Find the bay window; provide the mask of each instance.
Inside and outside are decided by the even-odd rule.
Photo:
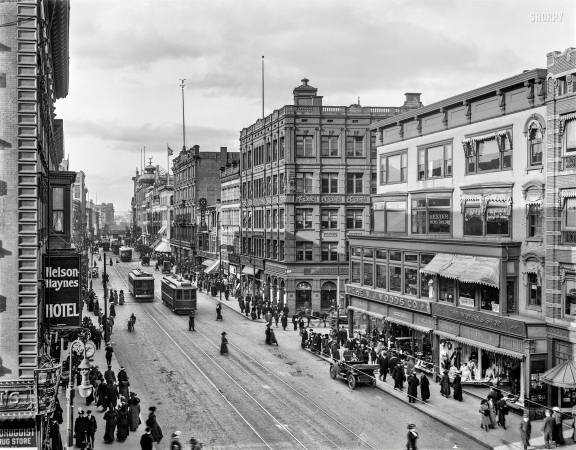
[[[563,133],[562,138],[562,144],[564,163],[564,169],[572,169],[576,168],[576,120],[572,119],[564,122],[564,126],[560,128]]]
[[[389,202],[385,202],[385,232],[390,233],[406,233],[407,201],[391,201]]]
[[[372,263],[370,262],[364,262],[363,265],[363,285],[366,286],[373,287],[373,273],[374,267]]]
[[[352,261],[351,264],[351,283],[360,284],[361,278],[361,262],[357,261]]]
[[[488,205],[483,215],[479,204],[472,204],[464,208],[464,228],[463,232],[465,236],[510,236],[510,221],[509,208],[506,206],[500,206]]]

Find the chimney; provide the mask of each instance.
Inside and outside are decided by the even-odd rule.
[[[421,93],[405,93],[405,101],[403,107],[404,108],[411,109],[415,109],[419,108],[423,106],[422,102],[420,100]]]

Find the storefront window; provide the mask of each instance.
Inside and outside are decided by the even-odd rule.
[[[390,291],[401,292],[402,282],[402,271],[401,267],[397,266],[390,266],[389,272],[390,274],[390,285],[389,289]]]
[[[390,251],[390,261],[401,261],[402,259],[402,252],[400,251]]]
[[[352,247],[351,246],[350,251],[351,256],[358,256],[358,257],[362,256],[362,249],[359,247]]]
[[[405,285],[404,294],[410,295],[417,296],[418,292],[418,273],[417,269],[405,267]]]
[[[486,235],[509,235],[509,222],[508,209],[505,207],[498,207],[496,208],[488,208],[486,212]]]
[[[404,255],[404,262],[407,263],[417,263],[418,261],[418,254],[416,253],[410,253],[406,252]]]
[[[459,283],[459,306],[474,308],[475,304],[475,297],[476,285],[472,283]]]
[[[576,316],[576,280],[572,280],[568,279],[565,283],[565,289],[566,287],[565,296],[565,315],[570,316]]]
[[[376,250],[375,255],[376,259],[385,260],[387,259],[387,251],[385,250]]]
[[[434,287],[433,285],[434,275],[425,273],[420,273],[421,281],[420,280],[421,292],[421,298],[434,298]]]
[[[355,283],[360,284],[361,274],[361,263],[356,261],[352,261],[351,264],[351,283]]]
[[[296,287],[296,309],[308,309],[311,307],[312,295],[311,285],[306,282],[299,282]]]
[[[483,224],[480,207],[466,207],[464,215],[464,235],[475,236],[483,236]]]
[[[330,309],[331,307],[336,306],[336,299],[337,289],[336,285],[332,282],[326,282],[322,285],[321,292],[321,309],[324,310]]]
[[[432,253],[422,253],[420,257],[421,259],[421,265],[423,266],[429,264],[436,255]]]
[[[482,286],[481,289],[480,302],[481,300],[481,309],[496,312],[500,312],[499,295],[499,289],[489,286]]]
[[[363,249],[364,257],[367,258],[373,258],[373,256],[374,252],[372,248],[365,248]]]
[[[363,285],[372,287],[373,285],[373,264],[364,263],[363,266],[364,271],[363,274]]]
[[[440,282],[439,283],[439,300],[449,302],[454,304],[454,293],[455,281],[449,278],[439,277]]]
[[[385,289],[387,284],[386,281],[386,267],[385,265],[377,264],[376,267],[376,282],[375,286],[376,288]]]

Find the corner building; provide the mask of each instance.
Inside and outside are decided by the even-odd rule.
[[[396,348],[416,355],[419,367],[437,375],[449,364],[451,376],[465,364],[471,373],[463,378],[464,387],[485,396],[491,383],[517,395],[522,405],[528,399],[545,404],[546,387],[537,379],[546,369],[547,354],[546,327],[542,301],[545,252],[543,240],[542,219],[546,161],[543,157],[546,123],[545,88],[546,70],[535,69],[374,124],[370,128],[379,136],[377,194],[373,196],[373,228],[369,234],[350,237],[350,282],[345,286],[349,301],[349,324],[358,333],[381,331]]]
[[[348,272],[346,261],[346,240],[349,233],[368,231],[370,219],[370,194],[376,190],[376,135],[368,130],[371,123],[420,106],[419,94],[407,94],[407,100],[403,107],[323,106],[322,97],[317,95],[317,89],[308,84],[309,79],[302,79],[303,84],[293,90],[294,104],[285,106],[241,131],[240,136],[241,166],[241,253],[240,258],[243,294],[274,303],[287,304],[291,311],[307,309],[317,312],[336,305],[337,278],[346,279]]]
[[[548,324],[548,368],[558,367],[576,358],[576,330],[573,325],[576,314],[576,145],[576,48],[569,48],[563,52],[552,52],[547,55],[547,147],[546,151],[547,169],[546,210],[546,317]],[[569,409],[576,404],[576,390],[551,386],[548,392],[550,405]]]

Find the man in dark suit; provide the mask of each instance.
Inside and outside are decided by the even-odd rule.
[[[109,385],[116,381],[116,376],[113,370],[111,365],[108,365],[108,370],[105,371],[104,377],[106,381]]]
[[[554,417],[553,419],[551,412],[548,408],[545,412],[545,417],[542,428],[541,430],[544,436],[544,442],[547,449],[551,448],[551,444],[553,436],[553,432],[555,423]]]
[[[74,431],[75,445],[80,448],[85,449],[87,441],[86,439],[87,427],[87,423],[86,418],[84,412],[81,408],[78,411],[78,416],[75,421],[74,426]]]
[[[302,334],[301,347],[304,348],[305,348],[307,343],[308,337],[308,333],[305,327],[304,326]]]
[[[86,427],[87,441],[90,448],[94,448],[94,442],[95,434],[97,430],[97,423],[95,418],[92,414],[92,410],[88,410],[87,413],[86,421],[87,421]]]
[[[348,333],[346,329],[342,326],[338,332],[338,339],[340,346],[344,346],[348,337]]]
[[[153,450],[153,442],[154,442],[153,438],[151,434],[151,430],[148,426],[145,430],[145,434],[143,434],[140,440],[140,442],[141,450]]]
[[[112,383],[108,385],[107,394],[106,396],[109,407],[110,405],[116,408],[117,406],[119,395],[118,388],[116,382],[112,382]]]

